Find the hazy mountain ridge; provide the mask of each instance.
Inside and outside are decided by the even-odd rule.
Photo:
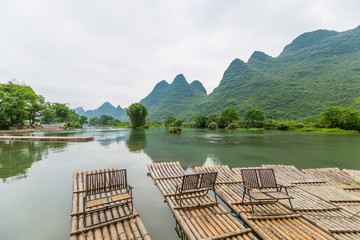
[[[305,117],[316,116],[327,107],[334,105],[346,107],[356,107],[354,101],[360,94],[360,26],[352,30],[341,32],[322,30],[302,34],[291,43],[285,47],[282,53],[277,57],[273,58],[259,51],[254,52],[247,63],[237,59],[233,61],[225,72],[219,86],[201,102],[194,102],[193,107],[190,111],[206,114],[213,112],[219,113],[227,107],[234,107],[241,115],[247,110],[255,108],[264,110],[268,117],[273,117],[279,119],[295,119]],[[189,115],[185,112],[182,116]]]
[[[92,110],[85,111],[82,107],[79,107],[74,109],[77,114],[87,116],[89,121],[89,119],[94,117],[98,117],[98,118],[105,114],[109,115],[121,121],[128,121],[129,119],[126,113],[126,109],[122,109],[119,104],[116,108],[110,103],[108,102],[104,102],[99,108]]]
[[[169,84],[164,80],[157,84],[149,95],[139,102],[144,105],[148,108],[149,112],[149,117],[156,121],[161,121],[165,119],[168,115],[173,115],[178,116],[180,113],[190,109],[193,103],[202,99],[207,96],[206,91],[201,82],[196,80],[189,84],[183,75],[179,73],[175,78],[171,84]]]
[[[264,111],[269,118],[282,119],[296,119],[306,117],[316,116],[328,106],[337,106],[359,108],[353,101],[360,96],[360,26],[354,29],[342,32],[319,30],[302,34],[287,45],[278,57],[272,57],[261,51],[254,51],[247,63],[239,59],[234,59],[224,73],[219,85],[208,96],[204,87],[200,81],[196,80],[189,84],[182,74],[177,75],[171,84],[163,80],[156,84],[153,90],[140,102],[148,108],[150,119],[157,121],[162,121],[169,115],[173,115],[186,121],[192,121],[195,116],[200,114],[221,113],[226,107],[234,107],[242,116],[246,110],[257,108]],[[82,109],[77,109],[78,112],[86,112]]]

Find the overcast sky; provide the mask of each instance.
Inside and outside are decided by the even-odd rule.
[[[255,50],[262,51],[271,56],[275,57],[279,55],[285,46],[302,33],[322,29],[341,31],[352,29],[360,25],[360,0],[248,0],[179,0],[175,1],[137,0],[68,0],[0,0],[0,82],[4,83],[15,78],[19,81],[31,86],[37,94],[43,95],[47,101],[54,102],[69,103],[72,108],[82,106],[87,110],[96,108],[106,101],[124,108],[148,95],[158,81],[165,80],[171,83],[177,74],[182,73],[189,83],[195,80],[200,80],[209,93],[218,85],[224,72],[233,59],[239,58],[246,62]]]

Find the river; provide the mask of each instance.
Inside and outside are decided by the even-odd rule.
[[[303,133],[297,132],[228,130],[183,129],[180,135],[169,134],[165,128],[141,130],[98,128],[87,128],[80,130],[44,133],[35,133],[31,135],[95,136],[95,141],[83,143],[9,142],[0,142],[0,239],[8,240],[25,239],[29,240],[48,239],[60,240],[69,238],[72,194],[72,172],[114,167],[128,169],[128,181],[133,187],[135,206],[153,240],[175,240],[179,238],[175,230],[176,224],[169,208],[151,178],[147,176],[147,164],[154,162],[178,161],[189,174],[195,166],[226,164],[230,167],[257,166],[264,164],[282,164],[293,165],[301,169],[306,168],[335,167],[351,169],[360,169],[360,134]]]

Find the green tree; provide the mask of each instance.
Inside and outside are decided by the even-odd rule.
[[[181,127],[182,125],[182,120],[180,119],[176,119],[175,123],[174,121],[172,125],[174,127]]]
[[[247,127],[250,128],[252,127],[259,128],[264,126],[265,116],[264,112],[261,110],[256,109],[252,109],[247,111],[246,111],[244,115],[244,119]]]
[[[56,112],[53,106],[50,102],[46,102],[44,106],[44,108],[42,114],[42,121],[46,122],[50,122],[54,120],[56,117]]]
[[[86,120],[89,119],[85,116],[81,115],[79,121],[81,125],[83,125],[89,122]]]
[[[332,107],[328,107],[325,111],[321,112],[320,116],[319,121],[320,124],[330,128],[334,128],[339,127],[343,125],[342,121],[343,121],[343,107],[333,106]]]
[[[215,122],[216,123],[218,119],[218,115],[216,113],[212,113],[208,115],[208,120],[206,125],[209,127],[209,124],[213,122]]]
[[[239,118],[238,114],[234,108],[226,108],[221,114],[219,118],[218,119],[217,123],[218,127],[223,128],[227,127],[228,125],[234,121],[238,120]]]
[[[349,108],[347,108],[343,110],[343,124],[341,127],[342,129],[349,130],[355,130],[360,131],[360,122],[359,111]]]
[[[165,119],[164,124],[165,126],[169,126],[177,120],[177,118],[175,116],[171,115],[170,115]]]
[[[23,84],[19,84],[14,81],[10,82],[6,84],[0,84],[0,112],[2,113],[0,116],[1,118],[0,122],[7,125],[2,127],[7,127],[13,125],[19,124],[20,125],[24,124],[25,120],[29,119],[31,109],[32,105],[38,97],[35,93],[30,86],[27,86]]]
[[[40,119],[43,115],[44,113],[42,112],[46,109],[45,100],[43,96],[35,94],[31,100],[29,105],[28,108],[28,120],[30,120],[30,124],[32,125],[35,123],[36,119]]]
[[[199,128],[205,128],[207,126],[208,118],[207,116],[203,115],[199,115],[195,117],[194,121],[196,122],[196,126]]]
[[[65,122],[68,118],[69,112],[70,110],[67,103],[61,104],[63,103],[53,103],[53,109],[54,109],[56,113],[56,117],[57,117],[59,122]]]
[[[326,127],[333,128],[339,128],[347,130],[355,130],[360,131],[360,115],[359,111],[349,108],[343,109],[345,108],[334,106],[328,108],[320,114],[319,123]]]
[[[148,112],[147,108],[143,105],[139,103],[135,103],[131,105],[130,105],[126,112],[129,117],[132,124],[133,128],[136,128],[144,126]]]

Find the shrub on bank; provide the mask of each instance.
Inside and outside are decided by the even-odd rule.
[[[174,133],[180,134],[182,131],[183,130],[179,127],[174,127],[169,129],[169,133],[175,134]]]

